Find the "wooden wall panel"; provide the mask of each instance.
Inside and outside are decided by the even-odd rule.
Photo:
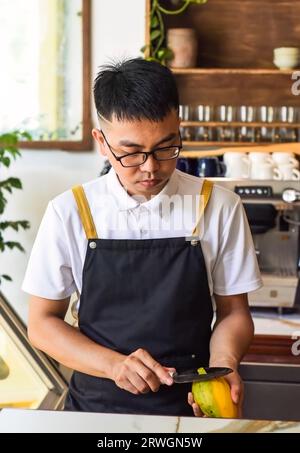
[[[174,27],[191,27],[197,30],[199,49],[197,66],[201,67],[232,68],[273,68],[273,48],[285,46],[300,46],[300,0],[209,0],[205,5],[190,5],[183,14],[172,16],[163,15],[167,28]],[[170,1],[161,1],[161,3],[170,6]]]
[[[291,74],[279,73],[274,74],[240,73],[235,74],[227,73],[208,72],[201,74],[176,75],[177,82],[180,95],[180,104],[186,104],[233,105],[270,105],[274,106],[289,105],[300,106],[300,96],[294,96],[291,90],[294,82],[291,78]]]

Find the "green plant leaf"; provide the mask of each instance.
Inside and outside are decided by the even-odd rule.
[[[154,15],[151,19],[151,29],[156,29],[154,28],[158,27],[159,23],[158,18],[155,16]]]
[[[12,281],[12,278],[9,276],[5,274],[2,274],[1,277],[4,277],[2,278],[8,281]]]
[[[15,178],[11,178],[13,177],[9,178],[8,177],[7,181],[11,187],[18,189],[22,189],[22,184],[20,180],[21,179]]]
[[[7,222],[7,221],[5,222],[0,222],[0,230],[4,230],[8,228],[10,226],[9,223],[11,222]]]
[[[31,134],[26,131],[21,131],[23,132],[19,132],[19,134],[21,138],[25,138],[27,140],[32,140],[32,138]]]
[[[7,202],[7,200],[4,196],[2,192],[0,190],[0,214],[2,214],[4,210],[5,206]]]
[[[4,247],[9,247],[7,248],[12,249],[16,248],[23,252],[25,251],[21,244],[17,242],[11,241],[6,241],[8,242],[4,242]]]
[[[161,31],[159,30],[155,30],[153,31],[152,31],[150,36],[150,40],[153,41],[159,37],[161,36]]]
[[[153,61],[160,62],[157,58],[150,56],[146,58],[146,61]]]
[[[9,167],[11,162],[11,159],[8,157],[3,157],[5,156],[1,157],[0,162],[4,164],[4,166]]]
[[[171,49],[167,48],[161,48],[157,53],[158,58],[160,59],[169,60],[173,58],[173,53]]]
[[[5,147],[7,146],[16,145],[18,141],[18,137],[16,133],[14,132],[10,133],[7,133],[0,135],[0,142],[1,146]]]
[[[21,153],[19,151],[16,147],[10,146],[11,147],[6,147],[5,150],[6,152],[11,154],[14,159],[16,159],[17,156],[21,156]]]
[[[30,228],[30,222],[26,220],[23,220],[19,221],[13,222],[19,225],[18,226],[24,229],[25,230]]]
[[[20,220],[22,221],[10,221],[0,222],[0,230],[6,230],[7,228],[11,228],[15,230],[15,231],[19,231],[20,228],[23,228],[24,230],[30,228],[30,224],[29,222],[25,220]]]

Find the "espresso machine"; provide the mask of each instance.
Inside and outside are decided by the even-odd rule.
[[[300,270],[300,188],[299,181],[257,180],[236,180],[224,178],[215,178],[215,183],[222,185],[234,191],[241,197],[249,223],[263,282],[263,288],[249,294],[249,305],[257,307],[277,307],[281,310],[285,308],[292,308],[300,305],[300,286],[299,282]]]

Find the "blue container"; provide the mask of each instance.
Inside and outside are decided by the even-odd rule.
[[[188,159],[184,158],[178,158],[177,161],[176,168],[186,173],[189,173],[189,166]]]
[[[178,158],[176,166],[176,168],[186,173],[196,176],[198,176],[198,164],[197,159],[191,158]]]
[[[220,160],[216,157],[212,157],[208,158],[201,158],[197,159],[197,176],[202,177],[219,177],[224,176],[226,168],[225,164],[219,161]]]

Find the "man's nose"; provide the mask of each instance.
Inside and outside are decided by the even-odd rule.
[[[158,170],[159,168],[159,162],[155,159],[153,155],[149,155],[147,159],[140,167],[141,170],[144,171],[151,173],[152,173]]]

